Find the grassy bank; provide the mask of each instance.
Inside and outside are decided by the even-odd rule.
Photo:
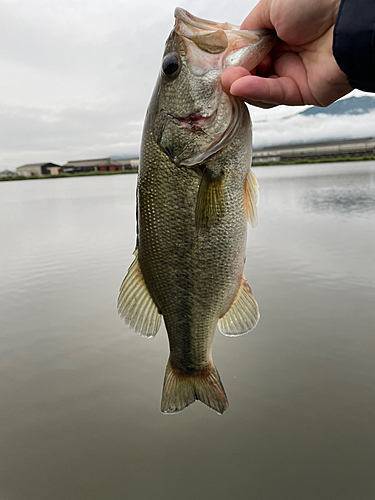
[[[103,176],[125,174],[130,174],[137,173],[137,170],[128,170],[124,171],[115,171],[101,172],[97,171],[89,172],[81,172],[73,174],[69,174],[63,173],[55,175],[35,176],[31,177],[23,176],[19,176],[0,178],[0,181],[24,180],[46,179],[63,178],[75,177],[98,176]]]
[[[308,164],[317,163],[326,163],[347,162],[364,161],[375,160],[375,155],[365,155],[367,156],[349,157],[330,158],[312,159],[307,159],[299,158],[294,161],[290,161],[282,162],[284,161],[274,162],[257,162],[255,161],[251,164],[254,166],[267,166],[290,165]]]

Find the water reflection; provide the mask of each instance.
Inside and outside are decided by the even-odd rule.
[[[215,334],[214,358],[230,400],[230,409],[221,417],[198,403],[173,418],[159,412],[161,388],[168,352],[166,333],[163,327],[153,341],[147,341],[125,327],[116,314],[118,288],[132,259],[135,240],[135,175],[0,183],[0,499],[19,500],[125,500],[204,499],[253,498],[257,500],[373,500],[374,494],[375,430],[375,305],[375,212],[374,207],[375,163],[364,163],[255,168],[260,186],[259,225],[249,231],[245,274],[261,307],[261,322],[251,334],[235,339]]]
[[[360,215],[369,212],[375,212],[375,189],[370,187],[355,188],[335,187],[308,189],[305,196],[305,207],[315,212],[321,212],[332,211],[341,214],[347,214]]]

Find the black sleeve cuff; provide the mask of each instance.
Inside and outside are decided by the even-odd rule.
[[[341,3],[334,29],[333,50],[333,54],[341,70],[347,75],[350,85],[354,88],[370,92],[375,92],[375,4],[374,0],[341,0]]]

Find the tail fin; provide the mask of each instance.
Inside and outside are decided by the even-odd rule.
[[[218,373],[212,362],[205,371],[190,375],[182,375],[173,370],[168,360],[164,382],[161,406],[162,413],[176,413],[182,410],[191,404],[198,399],[221,415],[229,406],[227,398]]]

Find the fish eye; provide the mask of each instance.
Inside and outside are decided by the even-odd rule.
[[[176,77],[180,70],[181,66],[181,62],[179,58],[177,55],[172,53],[165,56],[162,63],[162,70],[163,74],[169,78],[171,78]]]

